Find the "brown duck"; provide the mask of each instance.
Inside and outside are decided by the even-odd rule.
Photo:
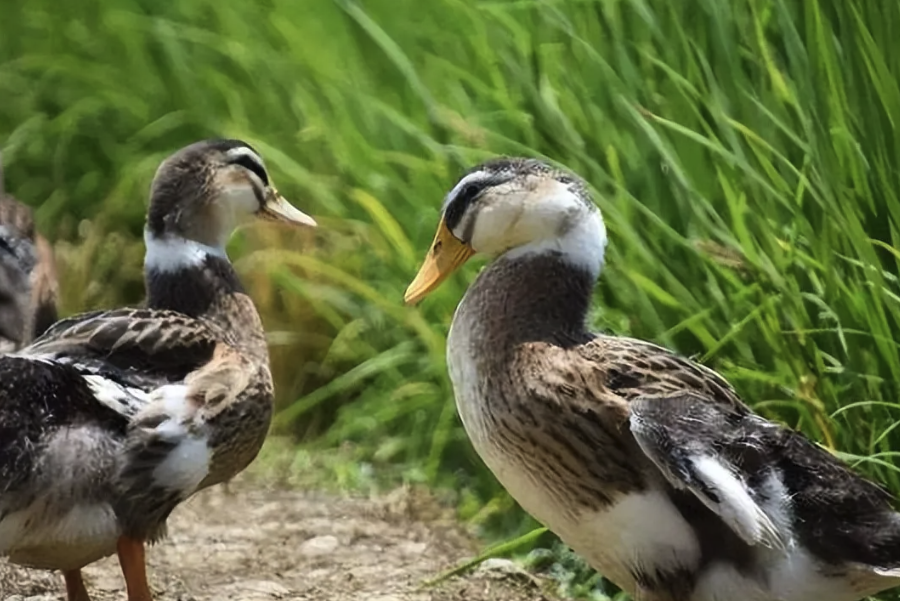
[[[471,285],[455,312],[447,344],[448,365],[461,421],[479,455],[515,499],[599,571],[640,601],[854,601],[900,584],[900,520],[887,493],[799,434],[757,416],[741,401],[727,381],[709,369],[646,341],[592,333],[584,325],[608,240],[603,220],[581,178],[536,160],[503,158],[487,162],[467,172],[446,197],[437,233],[421,269],[407,291],[406,301],[416,303],[477,251],[492,259]]]
[[[209,140],[190,145],[162,162],[153,182],[145,232],[148,307],[94,312],[59,321],[30,345],[15,354],[0,358],[0,554],[21,565],[64,571],[69,601],[89,600],[79,569],[107,555],[118,554],[130,601],[150,601],[144,558],[145,543],[163,538],[170,511],[197,491],[233,477],[255,458],[266,435],[272,411],[273,387],[263,326],[250,298],[246,295],[224,250],[233,228],[252,216],[310,226],[316,222],[287,203],[271,184],[261,156],[246,143],[235,140]]]

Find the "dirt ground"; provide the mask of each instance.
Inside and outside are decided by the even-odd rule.
[[[509,562],[488,570],[480,569],[432,588],[422,588],[422,583],[474,555],[479,549],[442,510],[404,490],[378,499],[341,498],[322,493],[291,491],[279,486],[263,485],[253,477],[239,477],[225,489],[218,487],[204,491],[176,510],[169,522],[169,538],[148,550],[149,576],[156,601],[210,601],[214,600],[285,601],[552,601],[537,579],[513,568]],[[0,599],[7,601],[59,601],[65,598],[61,575],[14,567],[0,560]],[[84,569],[85,579],[94,601],[125,601],[124,586],[114,556]]]

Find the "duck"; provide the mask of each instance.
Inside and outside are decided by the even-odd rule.
[[[496,157],[468,170],[445,197],[435,237],[403,298],[416,305],[476,253],[488,262],[468,287],[452,318],[446,344],[448,371],[460,420],[477,454],[514,500],[600,573],[638,601],[854,601],[900,585],[900,516],[893,507],[891,495],[800,433],[755,414],[723,377],[708,367],[651,342],[590,331],[586,324],[594,290],[603,266],[608,237],[603,217],[584,179],[566,169],[535,158]]]
[[[244,141],[213,138],[188,145],[162,161],[152,181],[144,234],[146,302],[142,306],[93,311],[59,320],[26,347],[0,358],[0,555],[18,565],[63,572],[68,601],[90,601],[80,569],[106,556],[117,555],[130,601],[152,601],[146,570],[146,546],[165,538],[167,518],[175,508],[197,492],[231,478],[252,463],[263,443],[272,417],[273,386],[265,335],[259,315],[229,260],[224,247],[236,226],[256,218],[303,227],[316,226],[315,220],[287,202],[274,188],[260,154]]]
[[[35,230],[33,209],[5,191],[2,157],[0,155],[0,353],[14,352],[41,334],[58,319],[58,280],[53,250],[49,241]]]

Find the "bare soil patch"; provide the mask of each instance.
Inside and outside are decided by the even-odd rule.
[[[201,601],[224,600],[259,601],[552,601],[539,580],[520,572],[500,570],[475,571],[432,588],[422,588],[422,583],[477,552],[477,545],[440,509],[404,490],[378,499],[347,498],[323,493],[288,490],[280,486],[261,484],[258,478],[242,476],[225,488],[215,487],[199,494],[176,510],[169,522],[170,537],[149,550],[150,581],[157,601]],[[23,569],[0,561],[0,599],[7,601],[58,601],[66,599],[60,574]],[[115,557],[109,558],[85,569],[85,579],[94,601],[122,601],[127,597]]]

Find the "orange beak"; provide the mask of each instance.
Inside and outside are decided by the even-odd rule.
[[[476,252],[471,247],[454,236],[442,218],[440,222],[433,242],[423,264],[414,279],[405,292],[404,300],[405,304],[416,304],[436,288],[471,257]]]

